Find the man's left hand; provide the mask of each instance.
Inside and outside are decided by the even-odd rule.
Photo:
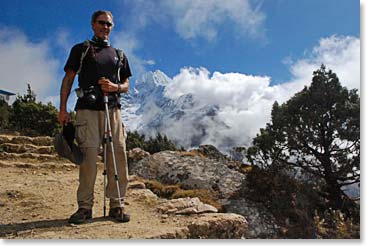
[[[100,85],[103,92],[117,92],[118,90],[118,85],[112,82],[108,79],[104,77],[102,77],[98,80],[98,84]]]

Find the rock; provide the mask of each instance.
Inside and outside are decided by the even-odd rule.
[[[276,236],[280,227],[277,225],[276,220],[272,214],[261,204],[252,202],[244,198],[234,199],[229,201],[229,203],[225,206],[226,210],[238,214],[242,215],[246,217],[248,223],[248,227],[244,235],[247,238],[272,238]]]
[[[51,154],[55,152],[54,147],[55,146],[40,146],[42,147],[38,147],[36,150],[36,153],[43,154]]]
[[[15,136],[11,138],[10,141],[11,143],[16,144],[31,144],[32,142],[32,138],[27,136]]]
[[[127,152],[127,154],[129,162],[135,162],[139,161],[144,158],[151,155],[149,153],[139,148],[135,148],[131,150]]]
[[[53,144],[53,138],[49,137],[38,137],[18,136],[0,135],[0,158],[9,160],[22,158],[23,159],[33,159],[39,161],[53,160],[57,161],[61,159],[56,155]]]
[[[144,183],[142,182],[136,181],[132,181],[134,182],[129,182],[128,187],[130,189],[146,189],[146,187]]]
[[[46,136],[39,136],[41,137],[37,137],[33,138],[33,141],[31,142],[35,145],[40,146],[53,146],[53,142],[54,138]]]
[[[217,214],[201,214],[196,217],[192,217],[192,221],[189,225],[179,228],[175,228],[171,231],[167,231],[161,234],[149,237],[149,239],[214,239],[242,239],[247,227],[247,222],[245,218],[241,215],[233,214],[215,213]]]
[[[154,205],[154,206],[159,203],[159,199],[158,196],[148,189],[132,189],[130,192],[131,196],[134,196],[136,200],[143,201],[148,204],[150,205]]]
[[[143,179],[136,175],[129,175],[128,178],[128,182],[139,181]]]
[[[200,145],[198,149],[196,149],[196,151],[211,159],[218,160],[225,160],[229,161],[230,160],[227,156],[223,154],[216,148],[212,145]]]
[[[195,238],[208,239],[242,239],[247,227],[247,223],[246,219],[242,216],[237,214],[206,214],[198,218],[192,224],[188,226],[189,232],[189,237],[195,239]]]
[[[0,135],[0,144],[7,143],[11,141],[12,137],[10,136],[4,135]]]
[[[30,144],[40,146],[53,146],[53,139],[52,137],[42,136],[37,137],[19,136],[16,136],[12,137],[10,142],[14,144]]]
[[[33,159],[39,161],[59,160],[61,159],[56,155],[43,154],[27,153],[23,153],[17,154],[19,153],[14,153],[0,152],[0,158],[3,159],[17,159],[26,158]],[[65,159],[64,158],[65,162],[69,162]]]
[[[165,202],[158,207],[158,210],[163,213],[185,214],[197,214],[209,212],[213,212],[215,213],[219,211],[214,207],[210,205],[202,203],[199,198],[195,197],[195,198],[186,197],[188,198],[183,198],[173,199],[166,202]]]
[[[240,188],[241,184],[245,179],[245,175],[229,168],[227,166],[223,161],[219,161],[199,156],[185,155],[180,154],[180,152],[168,151],[163,151],[149,156],[134,164],[130,169],[131,173],[147,179],[154,179],[166,184],[179,184],[184,189],[205,189],[217,192],[219,193],[219,198],[228,198]]]
[[[248,168],[249,165],[242,163],[242,161],[238,161],[234,160],[228,156],[223,154],[216,148],[212,145],[200,145],[198,149],[195,149],[191,151],[202,155],[210,159],[211,159],[224,162],[229,168],[237,171],[243,173],[245,173],[244,169]]]
[[[8,143],[4,143],[0,145],[0,147],[4,152],[11,153],[26,153],[45,154],[50,154],[54,153],[54,147],[52,146],[39,146],[31,144],[20,144]]]

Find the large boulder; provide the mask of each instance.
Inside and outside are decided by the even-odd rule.
[[[202,154],[203,155],[208,158],[216,160],[229,161],[230,159],[225,155],[220,152],[215,146],[211,145],[200,145],[198,149],[196,149],[192,150]]]
[[[223,206],[228,213],[235,213],[243,216],[247,219],[246,229],[242,237],[249,238],[271,238],[275,236],[279,228],[274,218],[267,208],[261,205],[250,201],[240,194],[247,191],[242,190],[246,175],[229,167],[230,160],[222,156],[209,146],[200,150],[196,150],[188,152],[181,152],[165,151],[154,154],[147,157],[134,164],[130,172],[146,179],[155,179],[163,183],[170,184],[180,184],[181,187],[187,189],[207,189],[213,191],[218,192],[219,196],[218,202]]]
[[[230,199],[226,206],[226,210],[231,212],[245,216],[248,223],[248,227],[244,235],[245,238],[276,238],[278,232],[280,228],[277,224],[277,222],[273,215],[265,208],[263,204],[259,203],[255,203],[244,198],[239,197],[235,199]]]
[[[134,164],[130,169],[130,173],[140,176],[146,179],[154,179],[166,184],[180,184],[183,189],[207,189],[218,193],[220,199],[225,199],[230,197],[233,193],[237,191],[245,179],[245,175],[229,168],[223,161],[206,158],[198,155],[198,156],[184,152],[164,151],[149,156]]]
[[[241,161],[237,161],[226,155],[221,153],[215,146],[211,145],[200,145],[198,149],[193,149],[189,152],[194,153],[195,153],[201,156],[216,160],[224,163],[231,169],[235,170],[242,173],[246,173],[246,169],[249,168],[249,165],[245,164]]]
[[[140,148],[135,148],[133,149],[128,151],[127,154],[127,155],[129,162],[134,162],[134,163],[141,160],[142,159],[150,155],[149,153],[145,151]]]
[[[189,234],[189,238],[196,239],[194,238],[207,239],[243,239],[247,228],[247,221],[243,216],[236,214],[226,213],[228,214],[207,214],[200,216],[195,220],[188,226]]]
[[[215,213],[219,211],[214,207],[208,204],[206,204],[200,201],[200,199],[196,197],[193,198],[187,197],[183,198],[181,198],[169,200],[162,203],[158,208],[159,212],[170,214],[170,213],[179,214],[197,214],[214,212]]]
[[[190,217],[190,222],[180,228],[174,228],[170,231],[149,237],[149,239],[243,239],[247,229],[247,223],[246,219],[242,216],[237,214],[229,213],[205,213],[196,216]]]

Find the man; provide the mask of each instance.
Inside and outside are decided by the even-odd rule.
[[[67,102],[76,74],[78,74],[79,93],[76,105],[76,131],[75,138],[83,154],[83,161],[79,168],[79,186],[77,192],[78,209],[69,219],[70,223],[80,224],[91,218],[94,199],[94,187],[97,171],[96,162],[100,147],[103,141],[105,122],[105,108],[103,96],[107,92],[113,144],[116,162],[120,195],[119,199],[111,148],[107,148],[106,168],[107,176],[106,196],[110,199],[110,205],[109,216],[120,222],[126,222],[130,221],[130,216],[124,212],[124,204],[123,199],[126,193],[128,180],[128,175],[125,140],[127,135],[122,122],[119,98],[121,93],[127,92],[129,87],[129,78],[131,74],[127,58],[125,55],[110,46],[109,37],[114,24],[112,12],[99,10],[92,14],[91,25],[95,36],[90,40],[76,45],[72,48],[64,69],[65,73],[60,92],[60,109],[58,120],[61,125],[66,125],[69,120],[69,115],[67,111]]]

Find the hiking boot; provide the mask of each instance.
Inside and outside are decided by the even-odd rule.
[[[92,218],[92,210],[90,209],[80,208],[69,218],[68,222],[74,224],[81,224],[85,222],[87,220]]]
[[[110,217],[118,221],[119,222],[125,223],[130,221],[130,215],[126,213],[124,213],[122,208],[118,207],[114,208],[111,208],[109,211],[109,217]]]

